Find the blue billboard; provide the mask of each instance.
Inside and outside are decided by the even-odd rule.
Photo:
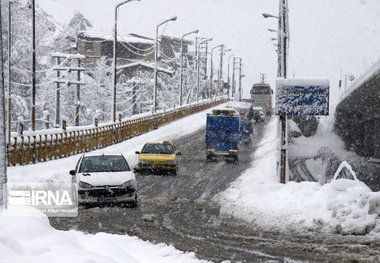
[[[276,101],[277,115],[329,115],[329,80],[321,79],[277,79],[276,84]]]

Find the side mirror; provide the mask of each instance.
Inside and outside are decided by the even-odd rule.
[[[176,152],[176,155],[181,155],[181,152]]]
[[[76,175],[76,171],[74,170],[70,170],[69,174],[70,172],[70,175],[75,176]]]
[[[135,151],[135,154],[140,154],[140,152],[139,151]]]

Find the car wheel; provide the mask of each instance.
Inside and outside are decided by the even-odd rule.
[[[137,198],[137,194],[135,194],[135,197],[134,202],[133,200],[130,204],[130,207],[135,208],[137,208],[138,204]]]

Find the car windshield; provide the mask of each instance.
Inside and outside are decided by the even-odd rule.
[[[84,157],[79,170],[80,173],[89,172],[117,172],[130,171],[130,166],[129,168],[128,164],[124,158],[120,155],[103,155],[101,156],[90,156]]]
[[[141,153],[160,154],[174,154],[174,150],[171,144],[145,144],[145,145],[142,150]]]

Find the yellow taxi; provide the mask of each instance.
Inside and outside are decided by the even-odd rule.
[[[147,142],[142,148],[141,152],[137,151],[136,150],[136,154],[139,154],[137,170],[138,172],[161,171],[165,171],[170,172],[177,175],[178,167],[178,155],[181,155],[181,152],[177,152],[175,146],[169,141],[164,141],[162,142]]]

